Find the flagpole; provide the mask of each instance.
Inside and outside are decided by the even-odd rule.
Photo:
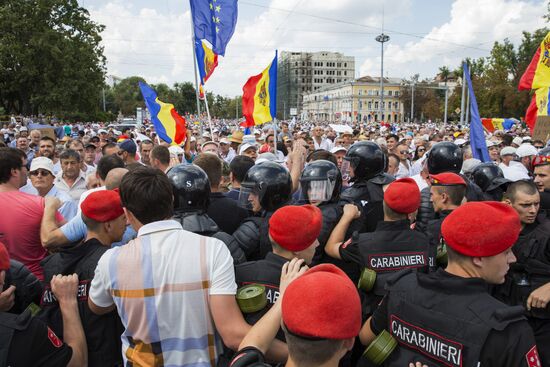
[[[190,14],[191,36],[192,49],[193,59],[194,71],[196,91],[196,98],[197,116],[199,120],[200,129],[201,135],[202,137],[203,129],[202,123],[200,123],[200,108],[199,93],[200,93],[199,89],[198,78],[197,67],[197,63],[195,47],[195,40],[194,29],[193,18],[192,14]]]
[[[206,109],[209,126],[212,141],[214,141],[213,131],[211,117],[210,115],[206,91],[203,86],[204,96],[205,107]]]
[[[277,120],[276,116],[273,116],[274,136],[274,153],[276,157],[278,157],[277,146],[277,133],[278,135],[277,128]],[[277,66],[278,60],[278,50],[276,50],[275,59],[276,64],[275,80],[275,84],[277,87],[278,69],[278,64]],[[276,87],[275,100],[275,106],[276,104],[277,93],[277,89]]]

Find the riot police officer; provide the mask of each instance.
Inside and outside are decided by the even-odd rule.
[[[7,366],[80,366],[87,365],[86,341],[78,310],[75,306],[78,286],[78,277],[74,274],[70,276],[62,276],[58,275],[53,278],[51,283],[52,291],[59,302],[62,314],[66,322],[63,327],[66,338],[65,343],[39,318],[34,317],[30,309],[25,310],[22,314],[14,314],[0,311],[0,366]],[[4,245],[0,243],[0,297],[2,296],[6,270],[9,270],[9,255]]]
[[[250,324],[256,323],[276,302],[279,296],[279,284],[283,265],[294,258],[303,259],[305,264],[311,265],[315,251],[319,244],[318,238],[320,234],[323,222],[321,210],[317,207],[312,205],[295,206],[291,205],[280,208],[269,218],[269,238],[271,242],[273,251],[267,254],[265,259],[243,263],[235,266],[235,276],[237,284],[240,287],[252,284],[264,287],[267,303],[261,310],[245,313],[245,319]],[[279,332],[279,339],[284,340],[283,333]]]
[[[460,174],[463,162],[463,153],[460,147],[451,142],[439,142],[432,147],[428,153],[427,166],[429,175],[431,175],[448,172]],[[421,190],[421,202],[416,219],[415,228],[422,232],[426,232],[426,228],[428,221],[435,218],[433,206],[430,199],[431,193],[428,187]],[[483,194],[478,186],[461,174],[467,184],[466,195],[467,201],[479,201],[484,200]]]
[[[430,189],[433,206],[435,213],[435,218],[429,221],[426,230],[426,234],[429,238],[431,255],[436,257],[436,265],[430,269],[434,270],[437,265],[446,265],[446,249],[441,243],[441,225],[444,219],[455,209],[461,205],[465,195],[466,189],[466,182],[462,177],[454,173],[447,172],[430,176],[431,184]]]
[[[521,227],[517,213],[506,204],[495,202],[469,202],[454,210],[443,222],[441,231],[448,248],[448,267],[426,275],[420,272],[404,271],[388,282],[387,293],[379,307],[361,329],[360,338],[363,344],[378,343],[378,347],[396,342],[396,347],[384,362],[384,366],[404,366],[413,361],[418,361],[428,365],[465,366],[540,366],[540,360],[532,331],[522,314],[521,308],[509,307],[488,294],[486,284],[502,284],[509,266],[515,259],[511,248],[518,237]]]
[[[213,220],[206,214],[210,200],[210,184],[206,173],[198,166],[186,164],[181,164],[171,168],[168,172],[167,175],[172,185],[174,193],[174,215],[173,219],[178,221],[182,224],[183,229],[197,234],[216,238],[224,242],[230,251],[235,264],[243,263],[246,260],[242,251],[233,237],[225,232],[222,232]]]
[[[82,218],[87,228],[87,234],[85,240],[71,245],[62,247],[60,251],[47,257],[41,262],[44,272],[45,287],[40,304],[42,308],[39,317],[47,323],[57,335],[64,338],[63,328],[65,323],[59,303],[53,294],[49,283],[56,274],[70,275],[77,274],[79,279],[78,290],[78,306],[87,340],[88,350],[88,366],[117,366],[122,364],[121,343],[120,335],[125,330],[115,309],[103,315],[97,315],[91,311],[88,305],[88,296],[91,282],[94,277],[96,267],[103,254],[111,247],[112,243],[118,242],[122,239],[126,226],[126,220],[118,192],[111,190],[99,190],[88,195],[81,205]]]
[[[327,160],[317,160],[307,164],[303,171],[300,179],[301,189],[301,196],[307,204],[315,205],[321,210],[323,219],[323,225],[318,238],[319,242],[313,261],[313,264],[325,263],[335,261],[332,257],[325,255],[324,248],[327,241],[334,227],[338,222],[343,212],[342,206],[339,202],[342,185],[342,176],[340,171],[334,163]]]
[[[388,184],[394,180],[391,176],[385,173],[386,162],[387,160],[386,156],[382,150],[376,143],[368,141],[361,141],[353,144],[349,149],[343,159],[349,163],[351,181],[353,185],[344,191],[341,196],[341,200],[345,203],[355,203],[361,210],[361,216],[349,228],[349,235],[355,231],[361,232],[370,232],[374,231],[378,222],[384,219],[384,215],[382,205],[384,195],[383,192],[383,186]]]
[[[472,174],[474,182],[480,187],[484,195],[484,200],[491,201],[501,201],[508,185],[511,181],[505,178],[501,168],[492,163],[482,163],[475,168]]]
[[[268,235],[269,219],[276,210],[288,204],[291,198],[292,183],[290,175],[286,168],[274,162],[269,161],[265,161],[250,168],[241,184],[239,199],[241,205],[252,210],[255,216],[245,219],[233,234],[241,249],[243,250],[248,261],[259,260],[265,258],[266,254],[271,251],[271,245]]]
[[[522,227],[520,234],[512,249],[517,259],[516,263],[512,264],[506,278],[505,284],[498,289],[496,294],[498,298],[511,305],[521,305],[527,308],[526,315],[530,325],[533,329],[542,361],[544,366],[550,366],[550,314],[549,302],[550,298],[550,221],[545,214],[539,212],[540,198],[536,185],[529,181],[518,181],[511,184],[508,188],[505,201],[518,213]]]
[[[429,253],[429,241],[425,235],[411,229],[408,215],[416,211],[420,203],[420,193],[416,182],[410,178],[401,178],[389,184],[384,194],[383,208],[384,212],[384,221],[378,222],[375,232],[361,234],[343,242],[346,230],[351,221],[359,216],[358,208],[352,204],[347,204],[344,208],[344,214],[328,240],[326,251],[330,256],[350,262],[356,263],[364,269],[359,283],[364,297],[363,302],[363,309],[364,315],[371,315],[374,311],[385,293],[385,285],[389,277],[398,270],[407,269],[416,269],[427,272],[434,259]]]

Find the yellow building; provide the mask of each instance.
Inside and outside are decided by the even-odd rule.
[[[323,88],[304,95],[302,119],[313,121],[348,122],[356,121],[369,122],[404,122],[404,108],[400,99],[402,88],[402,79],[396,78],[384,78],[384,100],[382,112],[380,106],[380,77],[365,76],[351,81]]]

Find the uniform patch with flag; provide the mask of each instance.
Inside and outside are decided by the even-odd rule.
[[[63,344],[63,343],[52,330],[48,327],[47,330],[47,336],[50,341],[54,347],[58,348],[62,346]]]
[[[273,60],[263,72],[255,76],[250,77],[243,87],[242,110],[246,120],[240,125],[244,127],[249,127],[262,124],[273,120],[276,116],[277,77],[277,52]]]
[[[182,144],[186,136],[186,124],[185,119],[178,114],[173,105],[174,104],[165,103],[159,100],[155,91],[150,86],[143,82],[139,82],[140,89],[151,117],[155,130],[160,138],[168,143]]]
[[[526,355],[527,365],[530,367],[540,367],[542,366],[538,352],[536,345],[530,349]]]

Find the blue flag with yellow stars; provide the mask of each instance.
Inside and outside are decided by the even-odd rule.
[[[215,54],[224,56],[226,47],[234,32],[237,20],[238,11],[237,6],[237,0],[190,0],[191,14],[194,26],[194,34],[197,39],[205,39],[213,46],[212,49]]]

